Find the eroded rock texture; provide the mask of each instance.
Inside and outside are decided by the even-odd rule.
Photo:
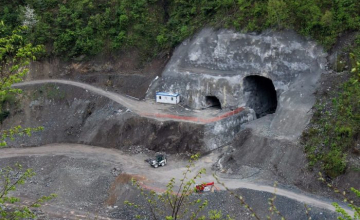
[[[277,112],[271,125],[276,129],[281,129],[279,136],[298,136],[309,119],[307,112],[313,105],[315,100],[312,94],[315,90],[316,84],[326,65],[326,55],[321,47],[314,42],[303,38],[291,31],[276,32],[272,31],[266,31],[260,34],[250,34],[236,33],[230,30],[223,30],[215,31],[211,29],[204,29],[193,38],[182,43],[176,50],[161,77],[153,83],[147,94],[149,98],[157,91],[180,93],[184,105],[199,109],[215,105],[224,108],[235,108],[239,106],[247,106],[254,109],[258,117]],[[295,119],[302,122],[293,124]]]

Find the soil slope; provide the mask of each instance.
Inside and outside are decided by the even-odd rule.
[[[148,188],[161,192],[171,176],[179,180],[187,162],[170,156],[168,166],[156,169],[151,168],[144,160],[149,156],[143,153],[137,154],[131,154],[113,149],[107,149],[82,145],[62,144],[54,144],[41,147],[16,149],[12,148],[0,150],[1,166],[9,165],[16,161],[23,163],[26,167],[33,167],[37,173],[19,192],[21,197],[31,200],[39,196],[54,193],[58,194],[58,198],[44,206],[43,210],[52,218],[61,214],[64,218],[79,217],[85,213],[94,214],[98,213],[102,217],[112,217],[118,219],[134,219],[134,212],[124,207],[123,200],[145,202],[138,198],[136,189],[129,184],[130,178],[135,178]],[[305,216],[304,209],[301,203],[305,203],[312,208],[310,215],[317,219],[334,218],[334,209],[331,205],[329,200],[324,198],[317,198],[300,191],[278,187],[276,191],[277,196],[276,205],[283,215],[289,219],[297,219],[301,216]],[[237,192],[243,194],[248,202],[261,217],[267,215],[267,198],[271,197],[275,189],[271,186],[237,179],[220,178],[230,189],[238,189]],[[247,212],[232,198],[227,196],[227,192],[217,191],[193,196],[203,199],[209,199],[209,208],[221,208],[224,214],[230,214],[238,219],[251,219]],[[213,181],[212,172],[212,165],[217,159],[221,152],[214,152],[209,155],[200,159],[192,170],[195,172],[202,168],[207,169],[208,173],[199,182]],[[223,189],[218,183],[216,188]]]

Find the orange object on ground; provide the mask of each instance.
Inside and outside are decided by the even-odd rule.
[[[211,183],[205,183],[197,185],[196,186],[196,191],[199,192],[203,192],[205,188],[205,187],[209,186],[213,187],[214,186],[214,182],[209,182]]]

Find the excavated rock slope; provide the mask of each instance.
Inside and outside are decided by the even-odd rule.
[[[326,72],[326,55],[321,48],[313,42],[303,38],[290,31],[279,32],[267,31],[261,34],[242,34],[227,30],[218,30],[205,29],[193,38],[182,43],[176,50],[160,78],[152,83],[147,96],[153,98],[156,91],[177,92],[182,95],[182,104],[195,108],[209,107],[208,102],[229,109],[244,106],[252,108],[260,118],[245,124],[234,125],[229,137],[236,136],[229,145],[214,168],[221,177],[237,180],[271,184],[276,181],[283,185],[327,194],[317,181],[315,176],[306,170],[306,157],[298,143],[299,137],[311,118],[311,109],[315,102],[314,93],[318,85],[318,81],[322,73]],[[50,84],[43,86],[35,85],[26,87],[23,99],[13,115],[4,122],[3,129],[14,124],[20,124],[26,127],[44,126],[45,130],[41,133],[35,133],[31,139],[20,138],[8,143],[12,146],[36,146],[51,143],[80,143],[126,150],[140,145],[156,151],[179,152],[195,152],[202,149],[205,137],[204,131],[216,128],[187,122],[159,120],[140,117],[120,104],[82,89],[65,85]],[[231,208],[239,219],[247,219],[246,211],[237,212],[237,208],[225,193],[198,196],[211,199],[210,208],[218,206],[217,199]],[[296,219],[305,212],[289,208],[300,205],[279,198],[280,207],[288,214],[289,219]],[[261,192],[246,192],[250,198],[250,203],[261,210],[266,210],[266,200]],[[109,211],[112,217],[119,218],[132,215],[129,210],[115,203],[121,207],[113,212]],[[135,197],[136,193],[128,190],[129,186],[123,183],[119,193],[124,196],[128,192]],[[109,181],[114,181],[113,177],[104,179],[107,190],[111,187]],[[273,89],[274,93],[265,98],[258,97]],[[334,216],[317,216],[321,211],[317,210],[315,216],[329,218]],[[67,157],[64,162],[72,166],[72,162]],[[98,187],[97,178],[90,187]],[[103,188],[98,198],[104,199]],[[228,131],[219,131],[218,136]],[[54,173],[62,173],[54,168]],[[30,166],[37,162],[29,161]],[[71,180],[65,184],[71,185]],[[90,208],[94,204],[87,204]],[[55,158],[60,161],[60,157]]]
[[[159,121],[152,119],[141,117],[130,111],[125,107],[105,97],[100,96],[84,89],[62,84],[46,84],[44,85],[34,85],[26,86],[21,101],[10,117],[2,126],[4,128],[19,124],[25,127],[32,127],[43,126],[45,130],[33,134],[32,138],[21,137],[17,138],[13,141],[9,141],[9,146],[38,146],[50,143],[82,143],[92,145],[112,148],[125,149],[129,147],[139,145],[155,151],[165,151],[170,153],[185,152],[196,152],[202,149],[203,139],[203,125],[172,121]]]
[[[291,31],[278,32],[269,30],[259,34],[245,33],[239,33],[229,30],[222,30],[204,29],[192,38],[185,41],[176,49],[171,59],[167,65],[161,77],[153,83],[147,95],[149,97],[154,97],[155,92],[162,91],[180,93],[183,102],[193,108],[204,108],[216,97],[222,108],[235,108],[239,106],[253,107],[258,116],[263,116],[276,110],[274,118],[270,126],[277,134],[293,140],[301,134],[310,117],[308,113],[315,101],[313,94],[316,88],[316,84],[321,74],[326,71],[326,54],[321,47],[314,42],[306,39]],[[266,79],[270,81],[268,86]]]

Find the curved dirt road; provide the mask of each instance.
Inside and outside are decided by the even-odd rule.
[[[18,83],[17,84],[13,84],[13,87],[21,87],[29,85],[45,84],[50,83],[56,83],[74,86],[77,87],[87,90],[98,95],[106,97],[128,108],[136,113],[140,114],[140,109],[145,109],[148,111],[155,112],[159,109],[164,108],[164,105],[157,105],[155,110],[154,105],[141,101],[136,101],[119,94],[107,91],[104,90],[91,85],[74,81],[67,80],[53,79],[49,79],[47,80],[36,80]]]
[[[152,101],[139,101],[128,98],[120,94],[107,91],[104,90],[91,85],[79,82],[67,80],[53,79],[49,79],[45,80],[36,80],[18,83],[13,85],[13,87],[21,87],[40,84],[55,83],[69,85],[84,89],[98,95],[106,97],[113,101],[118,103],[123,106],[129,109],[142,117],[153,118],[151,119],[162,120],[187,121],[192,123],[201,124],[205,124],[215,122],[238,113],[244,110],[244,108],[240,107],[234,110],[223,112],[215,111],[210,109],[198,111],[190,111],[189,109],[185,109],[181,115],[177,114],[173,114],[171,108],[175,105],[169,105],[159,104]]]
[[[173,160],[166,166],[162,168],[160,173],[157,169],[149,169],[149,165],[143,161],[148,158],[144,154],[133,155],[130,157],[119,150],[94,147],[84,145],[64,144],[53,144],[34,148],[23,148],[19,149],[15,148],[0,149],[0,158],[6,158],[35,155],[41,156],[52,155],[64,155],[76,158],[90,158],[98,159],[100,162],[105,160],[115,165],[121,165],[126,173],[131,174],[144,176],[146,180],[145,184],[150,188],[161,190],[155,187],[166,185],[171,177],[181,177],[187,162],[178,160]],[[151,116],[167,109],[169,105],[154,105],[153,103],[141,101],[136,101],[116,93],[111,92],[86,84],[78,82],[66,80],[37,80],[15,84],[14,87],[21,87],[29,85],[52,83],[57,83],[75,86],[89,91],[98,95],[104,96],[128,108],[132,111],[144,117],[154,118],[159,120],[163,119],[157,117]],[[277,188],[276,194],[282,196],[320,208],[335,211],[334,207],[329,202],[299,193],[279,188]],[[232,189],[242,188],[272,193],[274,192],[274,187],[235,179],[230,179],[220,178],[220,181],[225,182],[227,186]],[[200,159],[196,164],[193,170],[199,170],[202,168],[206,168],[209,174],[204,176],[199,182],[215,181],[211,174],[211,166],[217,161],[218,155],[212,152],[211,154]],[[205,118],[208,116],[202,112],[198,116]],[[149,115],[144,115],[142,111],[144,108]],[[353,215],[352,211],[347,209],[349,213]],[[181,121],[181,119],[171,119]]]
[[[115,165],[113,166],[121,165],[125,173],[130,174],[143,176],[145,180],[143,183],[148,187],[160,191],[165,189],[158,188],[160,185],[165,187],[171,177],[174,177],[180,179],[187,163],[186,161],[176,160],[171,159],[167,166],[161,168],[161,173],[159,169],[151,169],[148,164],[143,161],[148,157],[143,154],[132,155],[130,156],[118,150],[75,144],[52,144],[44,146],[31,148],[10,148],[0,149],[0,158],[7,158],[23,156],[42,156],[63,155],[75,158],[91,158],[99,161],[100,164],[103,160]],[[326,199],[321,200],[314,197],[279,188],[276,189],[276,194],[282,196],[289,198],[293,200],[320,208],[335,211],[335,209],[330,202],[325,201]],[[243,188],[271,193],[274,193],[274,187],[235,179],[230,179],[220,178],[220,181],[225,182],[227,187],[231,189]],[[211,174],[211,167],[216,161],[219,156],[215,153],[211,153],[210,155],[203,157],[196,162],[195,167],[191,170],[197,171],[204,167],[208,171],[199,182],[215,181]],[[353,215],[352,211],[346,208],[346,209],[349,214]]]

